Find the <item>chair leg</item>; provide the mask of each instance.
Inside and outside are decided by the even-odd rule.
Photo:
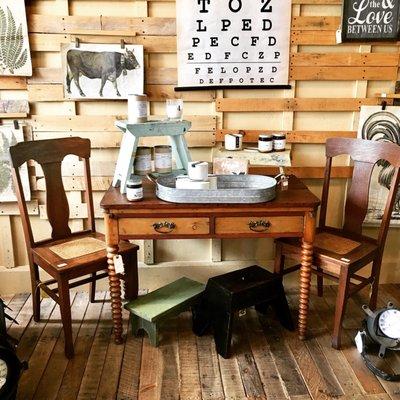
[[[63,326],[65,342],[65,356],[70,359],[74,356],[74,350],[72,336],[71,306],[70,299],[69,285],[67,280],[60,278],[58,282],[59,302],[60,309],[62,322]]]
[[[125,277],[124,282],[125,295],[124,296],[126,300],[135,300],[138,296],[138,274],[137,255],[137,251],[131,251],[123,256],[123,261],[125,270],[124,273]]]
[[[285,262],[285,257],[282,253],[282,246],[280,243],[276,243],[275,250],[275,258],[274,269],[274,273],[279,275],[283,275],[284,268]]]
[[[90,298],[90,302],[93,303],[95,302],[96,288],[96,272],[95,272],[91,274],[92,280],[89,285]]]
[[[371,288],[371,294],[369,304],[369,306],[371,310],[375,310],[377,306],[377,301],[379,284],[380,272],[382,260],[381,258],[374,260],[372,268],[371,275],[374,279]]]
[[[342,268],[339,278],[338,294],[337,295],[335,312],[334,323],[334,329],[332,339],[332,347],[336,349],[340,349],[341,345],[341,338],[342,324],[346,306],[348,297],[348,292],[350,279],[349,272],[347,268]]]
[[[319,297],[323,297],[323,276],[317,275],[317,293]],[[317,271],[320,272],[322,272],[322,269],[318,267],[317,266]]]
[[[212,321],[214,337],[217,353],[225,359],[229,357],[230,352],[231,340],[232,336],[233,314],[225,312],[225,313],[213,315],[212,317],[213,321]]]
[[[32,299],[33,313],[33,317],[35,322],[39,322],[40,320],[40,290],[37,286],[37,285],[39,281],[39,269],[37,264],[36,264],[32,261],[30,261],[30,273],[31,283]]]

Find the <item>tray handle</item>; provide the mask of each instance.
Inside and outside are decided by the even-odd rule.
[[[271,223],[268,221],[264,220],[261,220],[257,221],[250,221],[248,225],[249,225],[250,230],[254,231],[252,232],[262,233],[268,231],[269,227],[270,229]]]
[[[154,229],[157,233],[164,234],[168,234],[173,232],[176,227],[176,225],[174,222],[170,222],[164,221],[166,222],[157,222],[152,225]]]

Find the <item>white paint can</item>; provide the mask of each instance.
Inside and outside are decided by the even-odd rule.
[[[130,124],[141,123],[147,122],[148,112],[148,102],[147,95],[128,94],[128,121]]]
[[[207,181],[208,179],[208,172],[209,166],[207,162],[199,161],[195,161],[197,162],[189,162],[188,165],[188,173],[189,177],[191,180],[200,181]]]
[[[237,151],[242,149],[243,143],[243,135],[241,134],[226,134],[225,137],[225,149],[229,151]]]

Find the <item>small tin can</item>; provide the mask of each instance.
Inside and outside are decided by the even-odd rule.
[[[139,201],[143,199],[143,192],[142,179],[138,176],[132,175],[128,181],[127,183],[126,190],[127,199],[132,202],[135,201]]]
[[[225,143],[225,150],[231,151],[235,151],[242,150],[243,142],[243,135],[239,133],[240,134],[226,134],[224,139]]]
[[[171,146],[165,145],[159,145],[154,147],[154,156],[155,172],[160,173],[171,173],[172,171],[172,150]]]
[[[285,151],[286,147],[286,134],[284,133],[277,133],[273,135],[273,145],[274,151],[278,151],[277,152],[281,151]]]
[[[142,123],[147,122],[148,110],[148,100],[147,95],[128,94],[128,122],[132,124],[138,123]]]
[[[270,135],[264,134],[266,135],[260,135],[258,141],[258,151],[264,153],[269,153],[273,151],[274,147],[274,143],[272,135]]]
[[[135,174],[140,175],[146,175],[152,172],[152,151],[150,147],[138,147],[136,152],[135,159],[134,170],[135,168]]]

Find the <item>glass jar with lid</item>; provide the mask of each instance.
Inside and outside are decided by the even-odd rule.
[[[274,151],[281,152],[281,151],[285,151],[286,147],[286,134],[284,133],[275,133],[273,136],[273,145]]]
[[[128,201],[134,202],[135,201],[139,201],[143,199],[143,193],[142,178],[139,176],[135,175],[131,175],[131,176],[127,183],[126,189],[126,193]]]
[[[273,151],[273,139],[272,135],[266,134],[261,134],[263,135],[259,135],[258,144],[258,151],[264,153],[269,153]]]

